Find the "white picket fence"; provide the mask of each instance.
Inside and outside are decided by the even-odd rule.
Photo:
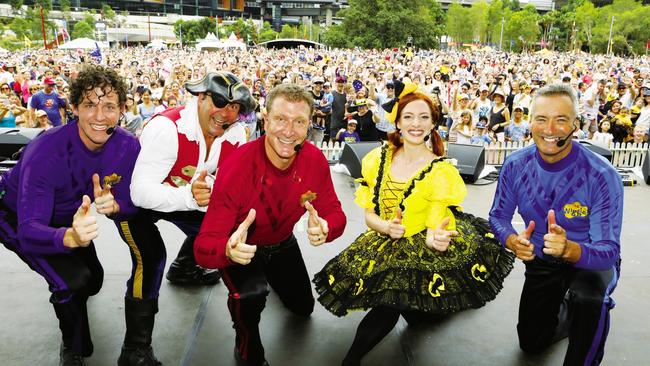
[[[648,151],[648,143],[643,143],[639,144],[631,143],[611,143],[609,147],[612,153],[612,164],[616,167],[626,168],[641,167]],[[526,142],[510,142],[500,143],[500,142],[485,144],[485,165],[501,165],[507,156],[517,150],[529,145],[532,141]],[[329,162],[338,162],[340,156],[344,146],[343,143],[322,142],[319,147]]]

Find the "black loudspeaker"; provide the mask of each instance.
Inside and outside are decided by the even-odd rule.
[[[45,131],[44,129],[36,128],[0,128],[0,160],[8,159],[12,158],[12,155],[19,151],[23,147],[27,145],[32,140]]]
[[[646,184],[650,185],[650,148],[649,148],[647,153],[646,154],[642,168],[643,177],[646,183]]]
[[[353,178],[358,178],[362,177],[361,172],[361,163],[364,156],[373,149],[381,146],[381,142],[358,142],[360,143],[345,144],[339,160],[341,164],[345,165]]]
[[[598,155],[601,155],[611,163],[612,161],[613,155],[610,149],[606,146],[596,142],[589,140],[575,140],[582,145]]]
[[[447,153],[449,157],[457,160],[457,164],[456,166],[461,176],[465,182],[472,183],[477,181],[481,172],[483,171],[485,164],[485,148],[481,145],[474,145],[449,143]]]

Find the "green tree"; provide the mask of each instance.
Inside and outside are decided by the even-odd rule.
[[[295,27],[290,26],[290,25],[285,23],[282,27],[280,32],[279,33],[279,38],[296,38],[296,33],[297,31]]]
[[[473,38],[473,28],[466,25],[471,24],[470,21],[471,14],[470,13],[470,8],[464,7],[458,3],[451,3],[448,9],[446,27],[447,33],[457,45],[460,49],[463,43],[471,42]]]
[[[48,12],[52,10],[52,0],[35,0],[34,3],[34,7],[36,7],[37,8],[42,6],[45,12]]]
[[[63,13],[63,17],[68,21],[72,18],[71,13],[71,1],[69,0],[60,0],[59,3],[61,12]]]
[[[349,39],[348,44],[365,48],[387,48],[401,46],[405,44],[408,37],[412,37],[414,46],[422,48],[435,48],[439,43],[439,38],[443,33],[445,21],[445,15],[437,2],[432,0],[350,0],[348,8],[339,11],[338,15],[344,18],[340,28]],[[339,33],[332,36],[324,36],[324,39],[340,40]],[[330,27],[327,31],[339,32],[339,27]],[[367,9],[373,9],[372,13]]]
[[[31,38],[31,28],[30,24],[26,19],[19,17],[14,17],[8,28],[13,31],[16,35],[17,39],[22,40],[25,38],[23,37]]]
[[[83,21],[79,21],[74,25],[73,30],[71,36],[72,39],[80,38],[84,37],[89,38],[93,38],[94,33],[93,29],[87,22]]]
[[[343,29],[342,25],[330,25],[324,32],[321,41],[326,44],[332,47],[339,48],[350,48],[354,46],[351,43],[349,38]]]
[[[12,9],[12,10],[15,14],[19,13],[23,5],[23,0],[10,0],[9,3]]]
[[[206,17],[199,20],[193,20],[189,21],[179,20],[174,24],[174,32],[177,38],[181,39],[183,43],[192,43],[199,39],[205,38],[209,32],[216,33],[216,22]]]
[[[227,26],[226,27],[227,36],[233,33],[246,42],[250,39],[253,40],[257,37],[254,24],[250,21],[245,22],[240,18],[233,23]]]
[[[470,19],[472,26],[474,33],[473,39],[481,43],[486,43],[487,18],[489,6],[485,1],[486,0],[483,0],[473,3],[470,9]]]
[[[113,22],[115,20],[116,14],[114,10],[112,9],[110,5],[104,3],[103,5],[102,3],[102,7],[101,11],[103,18],[109,22]]]
[[[259,32],[257,42],[260,43],[264,42],[278,38],[278,33],[274,30],[269,22],[264,22]]]
[[[594,27],[597,14],[597,10],[591,2],[587,0],[583,4],[576,8],[576,18],[575,18],[578,31],[578,36],[580,40],[586,41],[587,44],[591,44],[593,36],[593,27]]]
[[[505,26],[504,32],[504,36],[506,39],[513,40],[517,46],[515,49],[528,50],[529,46],[539,40],[539,36],[541,32],[538,23],[539,16],[533,4],[530,4],[520,11],[514,12],[508,20]]]

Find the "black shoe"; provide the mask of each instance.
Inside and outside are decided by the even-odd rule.
[[[60,361],[59,366],[85,366],[84,358],[80,355],[76,353],[71,350],[66,348],[62,344],[60,351]]]
[[[254,364],[244,360],[242,358],[236,347],[234,349],[234,356],[237,362],[238,366],[253,366]],[[259,366],[270,366],[268,362],[269,361],[264,360],[263,361]]]
[[[163,364],[157,360],[153,353],[152,347],[136,348],[132,348],[124,346],[123,345],[121,353],[118,359],[118,366],[160,366]]]
[[[220,273],[216,270],[209,270],[193,264],[187,265],[180,264],[174,261],[170,266],[170,267],[166,275],[168,281],[175,285],[182,286],[198,286],[205,285],[209,286],[217,284],[221,277]]]

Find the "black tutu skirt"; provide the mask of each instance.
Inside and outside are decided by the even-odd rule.
[[[426,230],[409,237],[396,240],[371,230],[360,235],[351,245],[330,261],[313,279],[319,296],[318,300],[324,307],[337,316],[343,316],[354,310],[364,310],[379,306],[386,306],[403,310],[415,310],[438,314],[447,314],[471,308],[478,308],[495,298],[502,288],[503,279],[512,271],[515,256],[503,248],[491,232],[487,220],[466,213],[455,211],[456,224],[459,235],[453,239],[446,251],[440,252],[426,247]]]

